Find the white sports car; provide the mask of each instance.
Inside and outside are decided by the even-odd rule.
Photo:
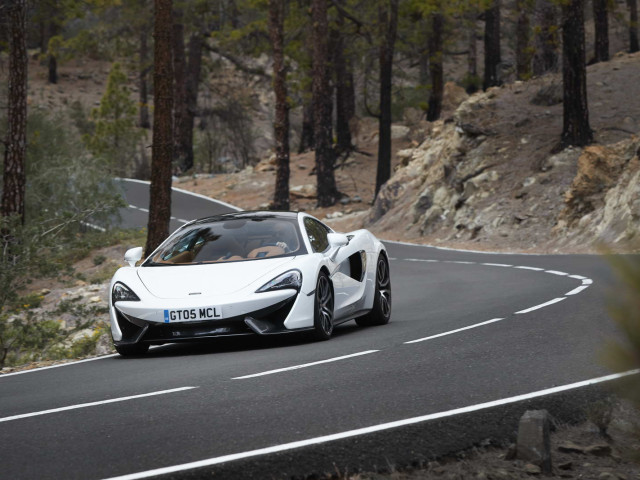
[[[365,229],[345,234],[337,233],[315,218],[305,213],[264,211],[232,213],[191,221],[174,232],[139,266],[135,266],[142,258],[142,247],[127,250],[125,260],[130,266],[119,269],[112,278],[110,309],[111,330],[116,350],[122,355],[141,355],[152,345],[222,336],[279,334],[309,330],[316,339],[330,339],[334,326],[354,318],[359,326],[383,325],[389,321],[391,313],[391,291],[389,263],[384,245]]]

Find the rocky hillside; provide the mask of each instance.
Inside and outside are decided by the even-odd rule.
[[[640,55],[619,54],[609,63],[588,67],[588,82],[591,122],[597,143],[584,149],[570,148],[558,151],[558,142],[562,124],[561,79],[553,76],[508,85],[471,96],[462,103],[452,115],[430,125],[425,139],[419,146],[397,152],[401,165],[383,189],[362,224],[384,237],[467,248],[524,251],[595,251],[604,247],[616,250],[638,250],[640,234],[640,140],[637,136],[640,120]]]

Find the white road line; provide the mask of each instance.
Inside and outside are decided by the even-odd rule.
[[[545,273],[548,273],[560,276],[568,276],[569,274],[564,272],[552,270],[545,270]]]
[[[565,293],[565,295],[574,295],[579,293],[589,287],[589,285],[583,285],[574,289],[569,292]]]
[[[520,269],[536,271],[544,271],[544,269],[543,268],[524,266],[516,266],[513,268]]]
[[[475,264],[478,262],[464,261],[458,261],[446,260],[442,262],[445,263],[460,264],[471,265]]]
[[[509,404],[606,382],[619,379],[627,376],[639,374],[640,369],[605,376],[574,383],[550,388],[529,393],[446,411],[434,413],[337,433],[253,450],[211,458],[193,462],[129,474],[110,478],[104,480],[136,480],[198,468],[211,466],[238,460],[296,449],[364,435],[428,421],[443,418]]]
[[[99,360],[113,357],[118,356],[117,352],[116,354],[112,354],[80,360],[53,365],[14,372],[8,373],[0,374],[0,379],[11,376],[18,375],[56,368],[69,366],[72,365]]]
[[[353,354],[347,355],[309,363],[262,372],[254,374],[231,378],[234,380],[245,379],[263,376],[277,373],[299,369],[313,366],[342,360],[372,353],[379,352],[379,350],[370,350],[366,351],[360,352]]]
[[[478,327],[489,324],[504,320],[504,318],[496,318],[490,320],[468,326],[457,329],[450,331],[414,340],[404,342],[404,344],[410,344],[417,343],[437,338],[453,334]]]
[[[542,304],[537,305],[521,311],[515,312],[515,314],[522,314],[526,313],[545,307],[559,302],[566,299],[566,297],[560,297],[549,301]]]
[[[435,263],[439,262],[439,260],[431,259],[422,259],[410,258],[406,258],[408,259],[403,259],[401,260],[412,262],[420,262]]]
[[[37,416],[77,409],[107,404],[142,398],[183,391],[198,388],[193,386],[187,386],[178,388],[160,391],[152,392],[144,394],[122,397],[100,401],[86,403],[74,405],[52,409],[0,418],[0,423]]]
[[[590,285],[594,282],[591,279],[587,278],[583,278],[582,280],[582,284],[585,285]]]
[[[513,267],[513,265],[497,263],[481,263],[481,265],[489,266],[504,267]]]
[[[410,246],[415,247],[423,247],[446,251],[451,251],[465,253],[470,253],[492,255],[504,255],[539,256],[548,256],[548,254],[538,253],[505,252],[484,251],[472,250],[468,250],[452,248],[448,247],[436,246],[429,244],[419,244],[407,242],[388,240],[383,240],[384,243],[390,243],[394,244]]]
[[[588,278],[583,276],[577,275],[569,275],[569,278],[577,279],[580,280],[584,280]]]

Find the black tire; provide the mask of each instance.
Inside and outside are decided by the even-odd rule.
[[[120,345],[114,344],[116,351],[122,356],[135,356],[144,355],[149,349],[149,344],[139,343],[133,344],[122,344]]]
[[[313,337],[317,340],[327,340],[331,337],[333,332],[334,298],[332,285],[327,274],[322,270],[318,277],[315,293],[314,312],[314,324]]]
[[[356,323],[361,327],[384,325],[388,323],[391,317],[391,287],[389,266],[388,261],[385,255],[381,254],[378,258],[376,272],[376,282],[375,287],[373,308],[365,315],[356,319]]]

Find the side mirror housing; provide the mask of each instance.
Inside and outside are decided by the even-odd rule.
[[[349,242],[347,235],[339,233],[328,233],[328,241],[331,248],[339,248],[347,245]]]
[[[127,250],[124,256],[124,260],[133,268],[137,262],[141,260],[143,252],[143,247],[135,247]]]

